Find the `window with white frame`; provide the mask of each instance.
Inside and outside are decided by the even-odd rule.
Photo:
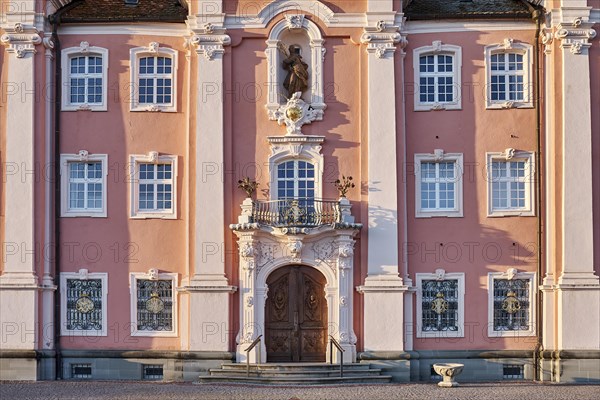
[[[131,111],[176,111],[176,95],[175,90],[176,86],[177,66],[177,51],[172,49],[159,47],[158,43],[153,42],[147,47],[136,48],[131,50],[131,76],[133,84],[131,94]]]
[[[523,216],[535,216],[534,203],[534,189],[535,175],[534,154],[529,152],[517,151],[508,148],[504,153],[487,153],[488,194],[488,216],[508,216],[512,215]]]
[[[108,63],[108,49],[92,46],[86,42],[82,42],[79,47],[73,47],[62,50],[62,77],[64,85],[62,100],[62,111],[69,111],[86,110],[95,111],[107,111]]]
[[[176,186],[177,170],[177,156],[159,156],[155,151],[148,155],[134,155],[130,156],[131,194],[131,218],[154,218],[175,219],[177,215],[176,212],[176,200],[177,190]]]
[[[105,273],[88,273],[88,270],[83,269],[78,272],[64,273],[60,273],[61,285],[61,317],[62,321],[61,326],[61,334],[64,336],[107,336],[107,308],[106,304],[108,291],[107,285],[108,275]]]
[[[176,323],[176,296],[175,289],[177,282],[177,274],[171,273],[160,273],[156,270],[151,270],[147,273],[133,273],[130,275],[131,283],[131,301],[132,335],[137,336],[177,336]]]
[[[415,83],[414,106],[416,111],[447,109],[461,109],[461,98],[460,94],[461,80],[462,52],[459,46],[443,44],[439,41],[434,41],[431,46],[419,47],[413,51],[414,63],[414,75]]]
[[[416,273],[417,285],[417,337],[464,337],[464,300],[465,286],[463,273],[446,273],[443,269],[438,269],[435,274]]]
[[[295,199],[299,198],[306,199],[315,199],[315,167],[311,162],[300,160],[289,160],[281,163],[277,165],[277,195],[278,199]]]
[[[532,83],[531,79],[532,59],[532,46],[524,43],[516,43],[511,39],[505,39],[503,44],[490,45],[485,47],[485,56],[487,80],[487,108],[494,108],[532,107]]]
[[[488,311],[489,317],[488,334],[491,336],[504,336],[525,335],[534,334],[534,328],[532,318],[534,311],[534,297],[533,282],[535,278],[535,273],[519,273],[514,270],[507,273],[490,273],[488,283]]]
[[[462,153],[446,153],[438,149],[432,154],[415,154],[416,210],[416,217],[433,217],[437,216],[448,217],[463,217],[462,195],[463,157]]]
[[[61,217],[107,217],[107,172],[108,155],[104,154],[89,154],[87,151],[83,150],[76,154],[61,154]]]

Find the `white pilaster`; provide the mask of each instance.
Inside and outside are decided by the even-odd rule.
[[[368,279],[398,280],[398,200],[397,195],[398,189],[397,168],[395,67],[394,54],[396,50],[396,44],[402,41],[398,26],[387,25],[382,19],[373,27],[366,27],[361,40],[366,45],[368,54],[368,171],[369,196],[368,203]]]
[[[39,254],[35,244],[34,229],[36,211],[34,206],[36,177],[34,153],[35,147],[35,59],[36,47],[42,40],[34,23],[34,16],[27,10],[34,10],[33,2],[23,1],[23,15],[12,14],[4,16],[6,21],[19,20],[3,26],[5,33],[0,39],[7,48],[7,53],[4,59],[8,72],[6,86],[7,93],[6,110],[6,144],[2,159],[6,173],[5,192],[5,231],[3,235],[3,274],[0,278],[0,324],[2,339],[0,346],[4,349],[36,349],[38,340],[38,280],[36,274],[36,258]]]
[[[368,229],[368,275],[363,286],[356,289],[364,295],[364,351],[404,351],[404,297],[408,289],[399,275],[399,252],[397,152],[396,97],[396,79],[394,53],[399,42],[403,48],[407,42],[399,33],[400,28],[393,25],[390,1],[377,2],[369,1],[369,11],[377,12],[369,17],[376,16],[381,19],[374,21],[368,18],[370,26],[366,27],[361,39],[362,43],[366,44],[368,55],[368,168],[369,172]]]
[[[189,327],[189,350],[194,351],[230,351],[230,338],[233,333],[230,324],[230,295],[237,289],[229,285],[225,273],[224,247],[225,243],[224,156],[223,63],[224,47],[232,42],[222,26],[221,1],[216,1],[211,4],[201,4],[200,14],[188,20],[188,25],[193,33],[188,43],[195,47],[197,58],[196,87],[194,91],[197,95],[196,103],[195,156],[196,169],[195,176],[194,265],[189,285],[183,288],[183,292],[189,295],[190,322]]]
[[[562,179],[562,270],[558,280],[556,310],[559,318],[557,340],[559,349],[573,350],[578,349],[600,349],[600,286],[598,277],[594,273],[592,163],[592,138],[589,46],[596,34],[589,19],[590,7],[573,8],[575,2],[569,2],[568,6],[560,9],[561,20],[557,27],[555,38],[560,40],[562,64],[562,156],[563,160]],[[586,310],[584,319],[580,318],[581,310]]]

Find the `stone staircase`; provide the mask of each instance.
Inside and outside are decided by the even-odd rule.
[[[365,384],[386,383],[391,382],[391,376],[383,375],[381,369],[371,368],[370,364],[362,364],[356,363],[344,365],[343,377],[340,376],[340,364],[310,363],[285,363],[251,364],[249,377],[247,373],[246,364],[229,363],[224,365],[219,369],[209,369],[209,375],[200,377],[200,383],[241,383],[283,385],[314,385],[337,384],[356,384],[361,383]]]

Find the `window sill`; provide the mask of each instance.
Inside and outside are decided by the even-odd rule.
[[[130,216],[130,219],[136,219],[140,220],[149,219],[169,219],[173,220],[178,218],[177,217],[175,213],[142,213],[137,213],[135,214]]]
[[[488,102],[485,109],[492,110],[498,110],[519,109],[531,109],[535,106],[531,103],[525,103],[506,101],[508,102]]]
[[[535,336],[535,332],[532,330],[520,330],[500,331],[488,330],[488,337],[504,337],[517,338],[530,337]]]
[[[510,217],[535,217],[535,213],[531,211],[527,210],[513,211],[507,210],[509,211],[500,211],[488,212],[488,213],[487,217],[491,218]]]
[[[157,112],[174,113],[178,111],[172,106],[163,106],[154,104],[150,104],[146,106],[139,106],[131,107],[130,110],[132,112]]]
[[[461,211],[452,211],[446,212],[442,211],[438,212],[428,212],[418,211],[415,216],[415,218],[434,218],[438,217],[449,218],[462,218],[463,216],[463,212]]]
[[[439,331],[423,332],[419,329],[416,333],[416,337],[419,338],[443,339],[448,338],[464,338],[464,334],[460,330],[456,331]]]
[[[61,213],[61,218],[78,218],[82,217],[99,218],[107,218],[107,214],[106,210],[101,212],[66,212],[62,214]]]
[[[138,331],[136,330],[131,332],[131,336],[140,337],[178,337],[178,333],[175,331]]]
[[[92,338],[99,337],[106,337],[108,336],[106,331],[89,330],[87,331],[78,331],[62,330],[61,332],[61,336],[64,337],[88,337]]]
[[[443,111],[462,110],[462,106],[460,104],[450,103],[439,103],[437,104],[416,104],[414,108],[414,112],[422,112],[439,111]]]
[[[107,106],[105,105],[90,105],[83,104],[79,105],[64,105],[61,107],[61,111],[66,112],[88,111],[95,112],[106,112],[107,110]]]

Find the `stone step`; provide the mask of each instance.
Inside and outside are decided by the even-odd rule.
[[[339,364],[311,363],[271,363],[267,364],[251,364],[250,367],[255,370],[291,370],[297,371],[308,370],[339,370]],[[361,371],[367,371],[371,368],[369,364],[353,363],[348,364],[344,364],[344,370]],[[228,363],[222,365],[222,369],[227,370],[241,370],[245,371],[247,367],[245,363]]]
[[[202,384],[215,383],[229,383],[252,384],[285,385],[302,385],[353,384],[366,383],[370,384],[387,383],[391,382],[392,377],[385,375],[354,375],[356,376],[332,377],[248,377],[244,376],[240,377],[220,376],[201,376],[199,380]]]
[[[250,371],[250,376],[261,377],[290,377],[294,376],[309,377],[325,377],[330,376],[332,377],[339,376],[340,372],[339,369],[307,369],[285,370],[268,369],[264,370],[257,369],[251,366]],[[235,369],[210,369],[209,372],[211,376],[245,377],[247,373],[246,369],[241,370]],[[381,375],[381,369],[356,370],[348,370],[344,368],[344,376],[376,376]]]

